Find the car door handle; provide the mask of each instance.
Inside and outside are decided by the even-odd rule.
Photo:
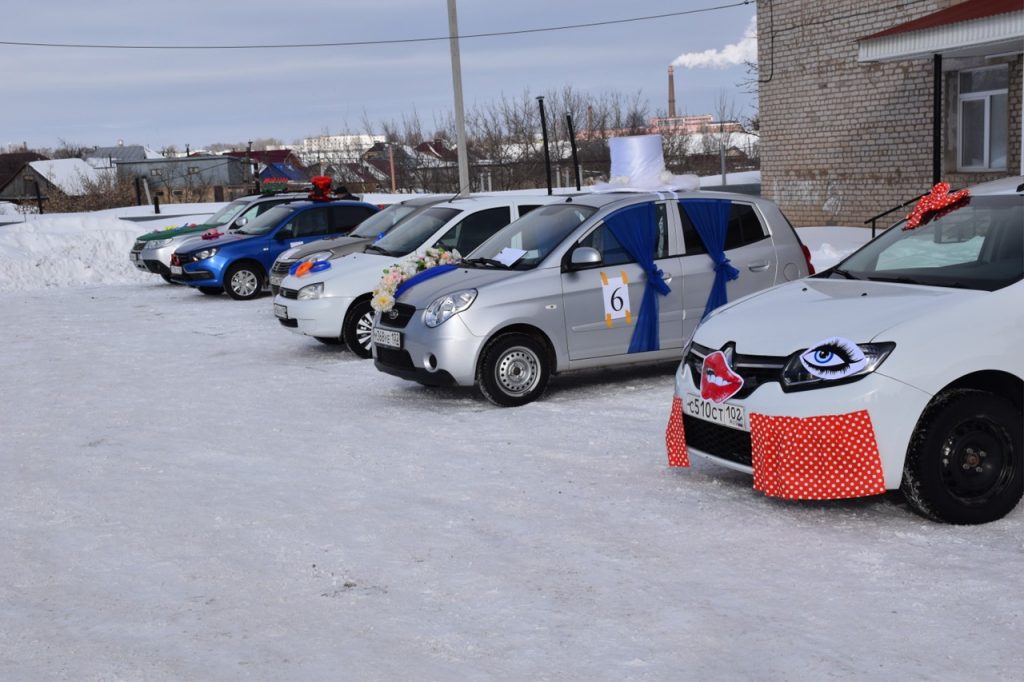
[[[752,263],[748,265],[748,269],[753,272],[760,272],[765,270],[769,268],[770,263],[766,261]]]

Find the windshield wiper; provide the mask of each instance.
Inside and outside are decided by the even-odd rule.
[[[889,277],[881,276],[873,276],[866,278],[870,281],[874,281],[892,283],[914,284],[919,285],[924,283],[909,277],[903,276],[893,276]]]
[[[374,252],[379,253],[386,256],[392,256],[393,254],[388,250],[378,246],[371,244],[365,247],[364,252]]]
[[[837,267],[832,269],[832,273],[839,275],[847,279],[856,280],[862,279],[854,275],[850,272],[846,270]]]
[[[491,266],[492,267],[498,267],[508,269],[509,266],[495,259],[480,257],[475,258],[462,259],[462,262],[471,264]]]

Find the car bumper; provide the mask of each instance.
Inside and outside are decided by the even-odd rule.
[[[183,265],[183,271],[179,274],[172,272],[171,277],[173,282],[195,287],[203,286],[218,287],[223,286],[219,276],[219,272],[203,267],[202,263]]]
[[[287,297],[278,292],[273,301],[275,314],[282,325],[294,332],[315,337],[340,338],[345,314],[354,299],[350,297],[331,297],[301,300]],[[282,317],[278,306],[283,306],[287,316]]]
[[[673,422],[680,425],[676,412],[688,396],[700,396],[700,387],[694,383],[689,368],[682,363],[676,373],[673,413],[665,440],[671,454],[683,440],[686,452],[709,458],[725,466],[754,474],[756,484],[760,466],[800,468],[810,465],[815,471],[807,475],[830,477],[829,471],[843,472],[848,460],[877,462],[884,489],[896,489],[900,486],[907,448],[918,419],[932,396],[877,371],[853,383],[789,393],[782,392],[781,383],[766,382],[743,400],[727,400],[724,404],[744,407],[749,431],[743,432],[688,415],[683,416],[680,423],[692,426],[690,437],[685,431],[673,433]],[[807,499],[830,499],[862,496],[857,494],[801,495],[779,495]],[[858,438],[846,438],[848,433],[856,434]],[[745,459],[751,451],[754,460]],[[848,473],[834,473],[837,478]]]
[[[401,348],[388,348],[374,343],[373,350],[376,367],[383,372],[429,384],[471,386],[475,384],[477,358],[485,338],[472,334],[460,315],[454,316],[436,328],[428,328],[422,321],[422,311],[417,310],[407,325],[401,329],[390,327],[378,317],[377,325],[382,329],[401,332]]]

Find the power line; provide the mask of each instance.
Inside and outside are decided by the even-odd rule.
[[[450,36],[399,39],[319,43],[307,43],[256,45],[125,45],[58,43],[15,41],[0,41],[0,45],[28,47],[98,49],[155,50],[245,50],[315,48],[324,47],[347,47],[404,44],[443,41],[450,41]],[[743,6],[751,4],[754,0],[742,0],[733,3],[683,11],[638,17],[540,28],[467,34],[456,36],[459,40],[529,34],[589,28],[639,22],[704,13]]]

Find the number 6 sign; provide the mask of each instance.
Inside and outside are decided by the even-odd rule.
[[[618,276],[609,277],[604,272],[600,272],[606,324],[609,328],[613,326],[613,320],[625,318],[627,324],[632,324],[627,274],[622,270]]]

